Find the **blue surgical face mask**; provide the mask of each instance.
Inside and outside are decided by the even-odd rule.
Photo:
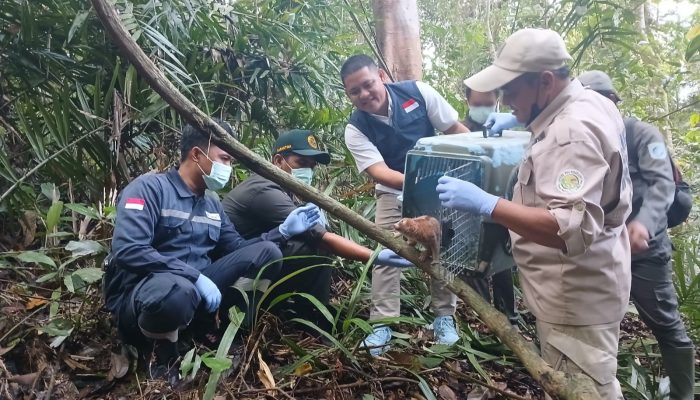
[[[228,182],[230,178],[232,171],[232,167],[216,161],[211,160],[204,151],[203,153],[212,163],[211,170],[209,174],[204,173],[203,169],[198,165],[203,174],[203,178],[207,188],[210,190],[216,191],[222,189]]]
[[[313,178],[314,172],[312,168],[292,168],[287,161],[283,158],[284,161],[290,169],[290,172],[292,176],[299,180],[303,183],[310,186]]]
[[[314,173],[313,169],[309,168],[296,168],[298,169],[291,168],[291,175],[305,184],[310,186],[313,178]]]
[[[491,113],[496,112],[496,105],[491,106],[475,106],[469,108],[469,118],[475,122],[483,125],[486,121]]]

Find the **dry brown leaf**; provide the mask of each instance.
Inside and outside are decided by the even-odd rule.
[[[442,400],[457,400],[456,394],[454,392],[449,386],[442,384],[438,389],[438,394]]]
[[[68,357],[64,357],[63,360],[68,367],[69,367],[73,370],[77,369],[81,369],[87,371],[91,371],[91,369],[85,365],[79,362]]]
[[[25,211],[24,215],[19,219],[19,221],[22,231],[22,241],[18,245],[18,250],[22,250],[30,246],[34,242],[36,235],[37,225],[37,221],[38,217],[36,211]]]
[[[296,367],[294,371],[294,375],[299,376],[303,376],[308,374],[313,371],[313,368],[310,363],[306,362]]]
[[[386,353],[386,356],[399,365],[409,367],[419,367],[420,369],[420,364],[417,358],[413,354],[405,353],[398,351],[393,351],[391,350]]]
[[[127,373],[129,368],[129,361],[127,357],[123,354],[119,354],[112,352],[110,364],[111,364],[110,370],[108,374],[107,380],[110,381],[124,377]]]
[[[38,297],[31,297],[27,302],[25,305],[25,309],[27,310],[31,310],[35,308],[43,305],[49,302],[49,300],[44,298]]]
[[[473,390],[467,395],[467,400],[487,400],[495,398],[496,396],[494,391],[480,386],[475,386]]]
[[[7,378],[8,381],[13,382],[19,383],[20,385],[27,386],[27,387],[32,386],[35,381],[39,376],[39,372],[33,372],[35,373],[31,373],[22,375],[17,375],[10,377]]]
[[[261,354],[258,350],[258,357],[260,368],[257,373],[257,374],[264,386],[268,389],[272,389],[276,387],[275,381],[273,376],[269,367],[262,358]]]

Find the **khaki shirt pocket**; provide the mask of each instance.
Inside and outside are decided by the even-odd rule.
[[[528,206],[535,206],[535,188],[532,170],[532,165],[530,160],[525,160],[519,168],[517,179],[517,185],[514,190],[513,197],[513,201]]]
[[[547,339],[547,344],[558,350],[562,355],[555,369],[571,373],[576,372],[577,369],[594,379],[597,384],[602,386],[612,382],[616,377],[617,361],[616,357],[605,351],[590,345],[574,337],[568,335],[553,328]],[[573,368],[567,363],[573,363],[578,368]]]

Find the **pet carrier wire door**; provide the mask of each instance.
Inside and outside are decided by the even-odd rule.
[[[474,270],[474,266],[478,266],[479,246],[482,224],[482,218],[478,215],[447,208],[440,206],[438,219],[441,223],[442,233],[441,265],[444,279],[451,282],[457,276],[461,275],[465,269]],[[447,171],[444,175],[466,181],[473,182],[479,180],[472,163],[468,163],[462,166]]]
[[[530,136],[527,132],[505,131],[502,137],[483,138],[482,132],[421,138],[412,150],[407,153],[402,208],[402,216],[411,218],[427,214],[438,219],[442,227],[441,260],[446,281],[462,274],[494,274],[513,265],[512,259],[507,248],[508,230],[497,224],[483,220],[480,216],[442,208],[435,188],[440,177],[445,175],[471,182],[493,195],[504,196],[512,174],[522,158]]]

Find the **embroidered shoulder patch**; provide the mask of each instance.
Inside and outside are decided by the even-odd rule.
[[[667,158],[667,152],[665,144],[662,142],[653,142],[648,145],[648,149],[650,157],[658,160]]]
[[[584,178],[580,171],[573,169],[568,169],[563,171],[558,175],[557,182],[557,188],[560,192],[568,194],[572,194],[577,192],[583,188],[584,182]]]

